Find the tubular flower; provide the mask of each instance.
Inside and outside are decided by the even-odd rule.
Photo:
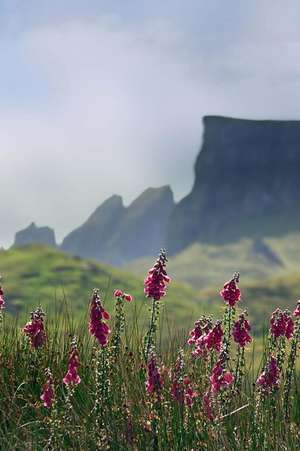
[[[220,352],[222,344],[222,338],[224,334],[221,326],[221,322],[219,320],[213,326],[210,319],[202,330],[202,335],[196,340],[195,345],[195,349],[193,352],[193,356],[196,357],[206,358],[208,354],[208,351],[213,350]]]
[[[54,397],[54,387],[52,374],[49,368],[45,371],[47,379],[45,384],[44,384],[42,393],[40,397],[40,398],[43,402],[43,405],[47,408],[51,408],[53,403]]]
[[[205,338],[205,343],[208,350],[209,350],[213,349],[220,353],[222,342],[222,338],[224,334],[221,326],[221,322],[219,320],[214,326],[207,334]]]
[[[46,334],[44,328],[44,319],[45,314],[41,308],[39,308],[32,312],[31,313],[31,320],[24,326],[23,331],[29,338],[32,347],[35,348],[41,347],[45,343],[46,339]]]
[[[272,389],[277,387],[279,382],[279,377],[280,371],[277,364],[277,359],[274,357],[272,355],[269,361],[264,370],[257,380],[257,383],[263,391],[271,391]]]
[[[144,282],[144,292],[147,298],[151,298],[156,301],[158,301],[166,295],[166,286],[171,280],[166,271],[166,267],[167,259],[165,250],[161,250],[160,254],[154,266],[148,272],[148,274]]]
[[[187,344],[192,345],[196,344],[198,339],[204,334],[207,334],[209,330],[210,330],[212,326],[212,322],[210,318],[208,317],[202,316],[201,318],[194,323],[194,329],[192,329],[189,333],[189,340],[188,338]]]
[[[238,319],[234,324],[232,331],[232,335],[234,339],[235,342],[241,347],[245,347],[246,344],[251,342],[252,338],[249,333],[251,329],[249,322],[245,317],[245,314],[241,314]]]
[[[98,290],[94,290],[91,301],[90,310],[89,331],[91,335],[95,337],[101,346],[106,346],[108,341],[108,337],[111,332],[105,320],[108,320],[110,317],[108,312],[104,308],[101,301]]]
[[[297,303],[296,309],[294,310],[293,314],[295,317],[299,317],[300,315],[300,299]]]
[[[194,399],[198,397],[198,393],[195,391],[193,386],[188,376],[185,376],[183,379],[184,391],[184,402],[188,407],[192,407],[193,403],[194,403]]]
[[[121,290],[118,289],[114,291],[114,296],[115,298],[119,298],[124,300],[128,302],[131,302],[133,300],[133,296],[132,296],[129,294],[125,293]]]
[[[3,310],[5,307],[4,292],[2,286],[0,286],[0,310]]]
[[[231,385],[234,380],[234,376],[229,372],[226,372],[222,365],[222,361],[219,359],[212,371],[210,378],[211,387],[212,393],[217,393],[221,391],[221,389],[226,388]]]
[[[145,384],[146,386],[146,390],[149,395],[154,394],[158,396],[159,398],[163,385],[163,380],[161,375],[160,370],[157,365],[156,356],[153,351],[152,351],[148,360],[147,369],[147,379]]]
[[[283,311],[278,308],[272,313],[270,320],[270,332],[276,339],[281,336],[285,336],[288,340],[292,337],[294,330],[294,323],[291,314],[288,310]]]
[[[64,384],[69,385],[73,385],[71,386],[77,385],[81,382],[81,378],[78,374],[78,368],[80,364],[79,362],[79,358],[77,346],[77,341],[75,336],[72,341],[70,355],[69,353],[68,363],[68,367],[67,372],[64,377],[63,380]]]
[[[241,294],[240,290],[237,285],[239,281],[239,273],[235,273],[232,279],[225,283],[223,288],[220,292],[220,295],[229,306],[234,307],[237,302],[241,300]]]

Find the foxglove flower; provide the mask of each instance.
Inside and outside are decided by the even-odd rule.
[[[234,376],[229,372],[225,372],[227,371],[223,368],[222,361],[219,359],[212,371],[212,373],[210,377],[210,381],[212,393],[217,393],[221,391],[221,389],[229,387],[233,382],[234,380]]]
[[[300,299],[297,303],[296,309],[294,310],[293,314],[295,317],[299,317],[300,315]]]
[[[80,364],[79,362],[79,358],[77,346],[77,340],[75,336],[72,341],[70,355],[69,353],[68,363],[68,367],[67,372],[64,377],[63,380],[64,384],[69,386],[69,385],[73,386],[78,385],[81,381],[81,379],[78,373],[78,368]]]
[[[235,273],[232,279],[225,283],[223,288],[220,292],[221,298],[222,296],[224,300],[230,307],[234,307],[237,302],[241,300],[241,294],[240,290],[237,285],[239,281],[239,273]]]
[[[0,286],[0,311],[4,309],[5,307],[4,292],[2,286]]]
[[[152,351],[148,360],[147,368],[147,372],[146,389],[147,393],[151,395],[154,394],[158,397],[159,397],[163,386],[163,381],[160,370],[158,367],[157,363],[156,356],[153,351]]]
[[[251,329],[249,322],[245,317],[245,314],[241,314],[238,319],[234,324],[232,331],[232,335],[233,337],[235,342],[241,347],[245,347],[246,344],[251,342],[252,338],[249,333]]]
[[[210,318],[208,317],[202,316],[201,318],[194,323],[194,329],[192,329],[189,333],[189,338],[187,342],[189,345],[193,345],[197,343],[198,339],[204,334],[207,334],[208,332],[212,327],[212,322]]]
[[[158,301],[166,295],[166,289],[167,285],[170,281],[170,277],[167,275],[166,268],[167,259],[165,250],[161,250],[159,257],[156,262],[153,268],[150,269],[146,278],[144,282],[144,292],[147,298],[151,298],[156,301]]]
[[[52,374],[49,368],[45,371],[47,379],[45,384],[44,384],[42,393],[40,397],[40,399],[43,401],[43,405],[47,408],[51,408],[53,403],[54,397],[54,387]]]
[[[46,335],[44,327],[44,318],[45,314],[41,308],[39,308],[32,312],[31,313],[31,320],[24,326],[23,331],[29,338],[32,347],[37,348],[41,347],[46,341]]]
[[[90,310],[89,330],[90,334],[96,338],[98,342],[101,346],[106,346],[108,341],[109,334],[111,332],[106,322],[110,317],[108,312],[104,308],[101,301],[98,290],[94,290],[91,301]]]
[[[281,336],[285,336],[288,340],[292,337],[294,330],[294,323],[290,313],[288,310],[284,311],[278,308],[272,313],[270,320],[270,332],[276,339]]]
[[[214,326],[207,334],[205,337],[205,343],[208,350],[212,350],[213,349],[218,352],[220,352],[222,343],[222,338],[224,334],[221,326],[221,322],[219,320]]]
[[[208,321],[205,326],[202,330],[202,335],[196,340],[195,345],[195,349],[193,352],[193,356],[196,357],[206,358],[209,351],[214,350],[220,352],[222,344],[222,339],[224,334],[221,326],[221,322],[217,321],[213,326],[211,321]]]
[[[127,293],[125,293],[121,290],[118,289],[114,291],[114,296],[115,298],[119,298],[128,302],[131,302],[133,300],[133,296]]]
[[[257,383],[263,391],[270,391],[274,388],[278,388],[277,387],[279,383],[279,377],[280,371],[277,364],[277,359],[274,357],[272,355],[265,369],[262,373],[257,380]]]
[[[184,391],[184,402],[188,407],[192,407],[193,404],[196,397],[197,398],[198,397],[198,393],[195,391],[193,386],[188,376],[185,376],[183,379]]]

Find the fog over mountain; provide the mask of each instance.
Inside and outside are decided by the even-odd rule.
[[[0,246],[12,244],[14,233],[34,221],[38,224],[49,225],[55,229],[58,242],[73,229],[84,222],[93,210],[112,194],[121,193],[126,206],[149,186],[171,185],[177,201],[191,191],[193,178],[193,163],[200,148],[202,131],[201,119],[204,114],[218,114],[248,118],[300,119],[300,74],[297,56],[300,50],[299,3],[295,1],[248,0],[244,1],[230,0],[225,3],[217,0],[153,1],[55,0],[47,3],[35,0],[3,0],[0,9],[0,42],[2,59],[0,78],[0,93],[1,221]]]

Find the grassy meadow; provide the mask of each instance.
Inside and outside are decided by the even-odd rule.
[[[165,281],[158,270],[148,273],[146,291],[150,298],[145,297],[143,279],[104,265],[67,256],[53,249],[35,246],[1,252],[0,263],[5,302],[0,329],[0,450],[58,450],[63,449],[86,450],[166,450],[221,449],[232,450],[299,449],[300,399],[297,354],[300,338],[300,324],[297,316],[283,313],[285,308],[295,309],[300,289],[300,278],[296,275],[270,278],[264,281],[243,283],[242,276],[239,285],[242,292],[241,301],[237,285],[238,279],[233,278],[222,299],[219,292],[223,285],[196,291],[187,286]],[[269,331],[269,316],[277,305],[283,309],[272,326]],[[251,328],[249,337],[241,315],[247,306]],[[117,288],[131,294],[134,300],[127,302],[121,290],[118,296],[112,293]],[[157,301],[153,294],[166,288],[168,294]],[[29,312],[40,306],[44,309],[45,317],[37,311],[30,317]],[[94,287],[100,288],[100,298],[91,292]],[[287,327],[287,316],[293,324],[292,333]],[[166,270],[172,276],[168,262]],[[198,326],[193,323],[200,318]],[[228,299],[234,299],[231,306]],[[243,336],[250,339],[243,342]],[[36,342],[39,333],[41,340]]]

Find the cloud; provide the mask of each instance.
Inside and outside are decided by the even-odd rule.
[[[80,224],[105,198],[114,193],[122,193],[127,204],[145,188],[170,183],[178,199],[188,192],[193,182],[193,164],[200,146],[202,130],[201,119],[204,114],[219,114],[247,117],[299,118],[299,64],[296,57],[299,52],[299,33],[295,14],[276,2],[256,2],[229,1],[225,8],[219,1],[183,3],[177,0],[172,2],[144,2],[143,13],[139,2],[130,2],[130,15],[119,2],[110,2],[114,7],[104,9],[104,2],[73,2],[70,14],[69,2],[52,2],[49,12],[41,8],[42,2],[29,2],[27,9],[9,10],[6,28],[2,29],[0,44],[4,70],[0,75],[0,108],[1,204],[3,217],[0,242],[7,245],[12,241],[14,232],[34,220],[39,224],[55,226],[59,240],[69,231]]]

